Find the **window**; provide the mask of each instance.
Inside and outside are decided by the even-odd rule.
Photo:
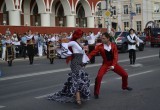
[[[116,6],[113,6],[111,11],[112,15],[116,15]]]
[[[137,31],[140,31],[141,33],[141,21],[137,21]]]
[[[124,5],[123,8],[124,6],[124,14],[128,14],[128,5]]]
[[[124,22],[124,30],[127,31],[128,31],[129,27],[129,22]]]
[[[139,14],[141,13],[141,4],[136,4],[136,13]]]
[[[156,13],[160,12],[160,3],[158,4],[159,3],[155,3],[154,6],[154,12]]]

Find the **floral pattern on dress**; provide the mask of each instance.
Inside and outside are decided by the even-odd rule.
[[[57,101],[60,102],[75,102],[75,95],[77,91],[79,91],[81,96],[82,100],[89,100],[90,94],[90,88],[89,90],[90,84],[90,80],[88,79],[89,75],[85,72],[83,67],[82,66],[82,58],[83,54],[73,54],[73,59],[72,59],[70,67],[71,67],[72,72],[67,75],[69,76],[67,80],[64,84],[64,86],[62,90],[57,92],[52,95],[48,96],[48,99],[51,100]]]

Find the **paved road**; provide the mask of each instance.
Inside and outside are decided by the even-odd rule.
[[[129,75],[129,86],[133,87],[134,90],[130,92],[121,90],[121,80],[119,76],[113,72],[109,72],[104,76],[101,89],[100,97],[101,98],[97,100],[93,98],[93,92],[94,80],[96,76],[98,70],[101,64],[101,57],[96,57],[96,64],[88,65],[85,70],[89,73],[91,81],[91,89],[90,87],[92,93],[91,100],[83,104],[82,108],[78,108],[75,104],[70,103],[64,104],[46,100],[46,96],[61,89],[63,87],[63,83],[66,81],[67,75],[70,71],[69,65],[66,65],[64,59],[59,59],[55,60],[54,64],[52,65],[44,58],[40,58],[36,59],[33,65],[31,66],[28,61],[23,59],[14,61],[13,67],[8,67],[5,62],[1,62],[0,66],[3,72],[3,76],[0,79],[0,109],[5,110],[74,110],[78,109],[89,110],[152,110],[160,110],[160,98],[159,100],[160,94],[160,79],[159,81],[160,75],[159,73],[160,69],[160,60],[158,56],[159,48],[152,48],[146,47],[144,52],[137,52],[137,60],[135,66],[128,65],[129,63],[128,57],[128,53],[119,53],[119,62],[121,66],[123,66]]]

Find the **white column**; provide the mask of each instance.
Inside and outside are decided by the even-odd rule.
[[[66,17],[67,23],[67,27],[75,27],[76,23],[76,20],[74,15],[67,15]]]
[[[89,16],[91,17],[87,17],[87,27],[90,28],[94,28],[94,16]]]
[[[17,11],[11,10],[13,11],[9,11],[9,25],[14,26],[20,26],[21,24],[21,22],[20,11],[15,10]]]
[[[50,14],[48,13],[42,13],[41,16],[41,26],[51,26],[50,21]]]
[[[50,16],[51,22],[51,26],[55,26],[55,12],[53,15],[53,11],[51,15],[50,14],[51,18]]]

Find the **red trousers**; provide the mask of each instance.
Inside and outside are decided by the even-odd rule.
[[[107,73],[108,70],[111,65],[111,63],[106,63],[108,64],[103,64],[99,70],[98,74],[96,78],[95,83],[94,93],[95,95],[99,95],[100,88],[102,79],[104,74]],[[122,89],[126,88],[128,85],[128,75],[126,71],[118,64],[116,64],[113,70],[113,71],[122,77]]]

